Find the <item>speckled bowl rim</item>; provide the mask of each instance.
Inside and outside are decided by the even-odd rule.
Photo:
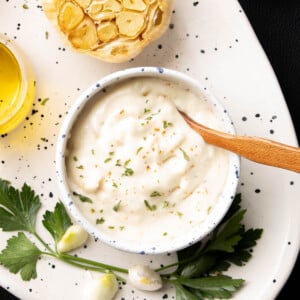
[[[95,238],[113,247],[123,251],[143,254],[158,254],[174,252],[187,247],[199,241],[207,236],[220,222],[228,210],[235,196],[239,180],[240,168],[240,157],[234,153],[228,152],[229,156],[229,170],[226,184],[224,190],[219,198],[215,207],[203,224],[199,226],[199,230],[193,232],[193,238],[188,238],[190,234],[175,239],[161,244],[159,240],[158,245],[142,246],[137,247],[121,240],[116,240],[103,233],[88,221],[86,219],[76,206],[72,197],[72,193],[68,188],[65,164],[65,152],[68,139],[74,123],[82,110],[91,99],[110,85],[134,77],[154,77],[182,83],[204,94],[206,99],[212,104],[223,121],[226,132],[235,134],[235,129],[232,121],[223,105],[205,88],[198,81],[187,75],[181,72],[161,67],[137,67],[126,69],[112,73],[104,77],[91,86],[79,96],[75,102],[71,107],[63,123],[58,136],[56,152],[56,173],[60,192],[63,202],[76,222],[80,224]]]

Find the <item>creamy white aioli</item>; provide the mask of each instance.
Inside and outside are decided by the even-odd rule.
[[[190,128],[178,112],[176,107],[180,108],[200,122],[216,129],[223,129],[222,122],[204,98],[174,83],[152,78],[146,77],[128,80],[115,85],[97,96],[82,112],[71,132],[67,147],[66,165],[68,182],[71,190],[77,194],[74,198],[76,204],[86,217],[103,232],[109,234],[113,238],[132,243],[145,243],[149,245],[160,240],[170,240],[191,231],[202,223],[213,209],[224,186],[228,172],[228,153],[224,150],[206,144],[201,137]],[[87,197],[93,202],[81,202],[79,195]]]

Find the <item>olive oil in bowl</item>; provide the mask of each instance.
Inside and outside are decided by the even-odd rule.
[[[34,80],[30,69],[28,65],[14,43],[6,37],[0,35],[0,133],[1,135],[9,132],[18,126],[25,118],[31,108],[34,96]]]

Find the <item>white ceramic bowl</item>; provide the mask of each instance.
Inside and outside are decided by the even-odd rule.
[[[228,153],[229,161],[229,167],[225,185],[218,200],[212,211],[207,217],[203,223],[195,229],[180,236],[173,240],[161,239],[151,243],[129,243],[125,240],[112,238],[109,234],[101,232],[100,228],[88,221],[80,210],[68,185],[65,160],[67,143],[73,126],[86,104],[88,103],[102,91],[109,86],[130,78],[147,77],[152,77],[159,78],[173,82],[178,82],[184,86],[204,96],[206,100],[220,119],[224,125],[224,131],[230,133],[235,133],[233,124],[226,110],[218,100],[211,94],[197,81],[182,73],[164,68],[152,67],[139,67],[119,71],[109,75],[101,79],[80,95],[70,110],[62,126],[58,139],[56,157],[56,162],[58,181],[62,199],[67,208],[75,220],[82,225],[91,235],[107,244],[122,250],[130,252],[146,254],[156,254],[176,251],[191,245],[207,236],[220,222],[230,206],[235,195],[239,178],[240,166],[239,156],[232,153]]]

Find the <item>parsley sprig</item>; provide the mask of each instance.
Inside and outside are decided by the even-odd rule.
[[[242,287],[244,280],[232,278],[221,273],[228,270],[231,264],[242,266],[251,258],[251,251],[262,234],[262,229],[246,229],[242,222],[246,211],[240,208],[241,197],[239,193],[225,217],[205,242],[200,242],[178,252],[178,259],[176,263],[161,267],[155,271],[160,272],[164,282],[174,284],[176,292],[176,300],[213,299],[226,299],[231,297],[233,293]],[[18,231],[17,235],[12,236],[7,242],[6,247],[0,254],[0,264],[7,268],[12,273],[20,273],[22,279],[28,281],[37,277],[36,265],[40,256],[47,255],[79,268],[101,272],[113,272],[119,280],[125,281],[119,274],[127,274],[128,270],[81,257],[59,252],[56,247],[59,241],[72,222],[63,204],[59,201],[55,206],[53,211],[46,211],[43,216],[42,223],[54,240],[54,250],[48,245],[36,231],[36,218],[41,205],[40,199],[28,185],[24,184],[20,190],[13,187],[8,181],[0,179],[0,228],[4,231]],[[42,251],[31,239],[29,235],[33,236],[41,243]],[[176,270],[168,273],[169,268],[173,270],[175,266]]]
[[[244,225],[241,223],[246,211],[241,209],[241,194],[237,194],[229,210],[222,221],[212,233],[210,237],[203,243],[200,242],[178,252],[178,267],[176,271],[170,274],[167,280],[175,285],[176,291],[176,300],[192,299],[216,299],[214,298],[225,299],[230,298],[244,283],[244,279],[234,279],[229,276],[222,275],[223,272],[227,271],[232,264],[239,266],[243,266],[252,257],[251,250],[256,244],[257,240],[261,237],[263,229],[250,229],[246,230]],[[171,265],[160,268],[156,271],[162,271],[170,268]]]

